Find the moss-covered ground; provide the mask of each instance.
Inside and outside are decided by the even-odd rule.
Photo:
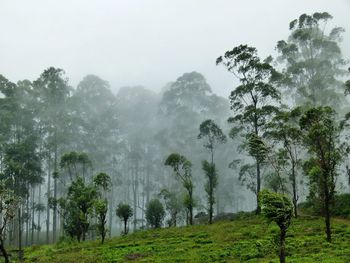
[[[86,262],[192,262],[278,262],[277,249],[275,242],[279,229],[274,223],[268,224],[258,216],[227,222],[218,222],[212,225],[197,225],[190,227],[168,228],[156,230],[150,230],[140,231],[126,236],[118,237],[108,240],[103,245],[98,241],[88,241],[81,243],[61,243],[53,245],[33,246],[25,249],[25,262],[48,262],[52,263],[73,262],[81,263]],[[286,241],[287,262],[301,262],[305,263],[324,262],[334,263],[339,262],[350,262],[350,221],[341,219],[334,219],[332,223],[333,243],[327,243],[325,239],[323,218],[301,218],[294,221],[290,227]]]

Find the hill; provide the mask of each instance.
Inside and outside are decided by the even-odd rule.
[[[140,231],[126,236],[113,238],[107,241],[102,245],[97,241],[89,241],[81,243],[67,243],[63,242],[53,245],[33,246],[26,249],[25,254],[25,262],[48,262],[52,263],[73,262],[83,263],[88,262],[279,262],[273,239],[278,233],[278,227],[273,224],[268,225],[264,220],[257,216],[233,221],[218,222],[212,225],[196,225],[191,227],[169,228],[154,230]],[[333,219],[333,243],[329,244],[325,240],[323,218],[305,218],[294,220],[289,230],[286,241],[287,262],[327,262],[331,263],[342,262],[350,262],[350,221],[342,219]]]

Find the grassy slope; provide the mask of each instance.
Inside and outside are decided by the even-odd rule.
[[[172,228],[156,230],[142,231],[130,235],[109,240],[103,245],[96,241],[77,244],[66,244],[35,246],[28,248],[25,253],[26,262],[48,262],[52,263],[61,262],[139,262],[272,262],[278,262],[276,250],[273,244],[273,237],[278,233],[278,229],[274,224],[268,225],[261,218],[250,218],[252,219],[239,220],[231,222],[221,222],[210,225],[197,225],[192,227]],[[333,219],[333,244],[325,242],[323,219],[299,219],[294,221],[288,233],[287,240],[287,262],[350,262],[350,222],[339,219]]]

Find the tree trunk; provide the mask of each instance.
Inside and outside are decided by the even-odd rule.
[[[259,196],[261,185],[260,168],[260,163],[257,159],[256,161],[256,165],[258,166],[256,166],[257,170],[256,168],[257,176],[257,181],[256,198],[257,206],[256,210],[256,214],[260,214],[261,210],[259,202]]]
[[[280,227],[280,248],[279,253],[280,263],[284,263],[286,262],[285,257],[285,241],[286,233],[286,229],[282,227],[281,229]]]
[[[29,214],[30,216],[29,207],[29,192],[26,198],[26,216],[25,221],[26,219],[25,224],[26,228],[25,237],[25,246],[28,246],[29,244],[29,231],[30,219]]]
[[[57,166],[57,161],[58,156],[57,149],[57,141],[55,144],[54,161],[54,196],[54,200],[57,200],[57,175],[58,177],[57,171],[58,173]],[[56,205],[54,205],[53,210],[53,242],[56,242],[57,226],[57,209]]]
[[[49,244],[50,242],[50,211],[49,202],[51,195],[51,162],[50,153],[49,151],[48,166],[48,174],[47,191],[47,205],[46,210],[47,208],[46,223],[46,243]]]
[[[37,244],[39,244],[40,237],[41,223],[41,209],[38,209],[37,214]],[[40,206],[41,202],[41,184],[39,184],[38,195],[38,203]]]
[[[127,219],[124,219],[124,233],[126,236],[127,232]]]
[[[325,200],[325,218],[326,230],[327,242],[331,242],[331,227],[330,216],[331,218],[330,211],[329,207],[330,205],[330,201],[327,193]]]
[[[9,257],[7,252],[4,246],[4,241],[2,240],[0,240],[0,250],[2,254],[3,258],[4,256],[5,263],[9,263],[10,261],[9,262]]]
[[[21,204],[18,209],[18,257],[20,262],[24,261],[23,260],[22,241],[22,223],[21,216],[22,218],[21,211]]]
[[[190,201],[189,210],[189,224],[192,225],[193,225],[193,202],[192,191],[189,191],[189,197]]]
[[[296,181],[295,169],[295,165],[293,161],[292,162],[292,180],[293,196],[293,201],[294,211],[294,215],[297,219],[298,216],[297,207],[297,201],[298,201]]]
[[[33,184],[32,189],[32,193],[31,208],[32,212],[31,210],[31,224],[32,222],[31,227],[31,246],[34,242],[34,237],[35,223],[34,219],[35,215],[35,203],[34,199],[35,195],[35,187]]]

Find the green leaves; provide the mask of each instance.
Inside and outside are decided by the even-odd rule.
[[[281,227],[286,228],[290,225],[293,214],[293,205],[291,201],[285,196],[281,194],[271,192],[265,189],[259,193],[259,201],[261,206],[262,214],[270,221],[274,221],[277,225]]]

